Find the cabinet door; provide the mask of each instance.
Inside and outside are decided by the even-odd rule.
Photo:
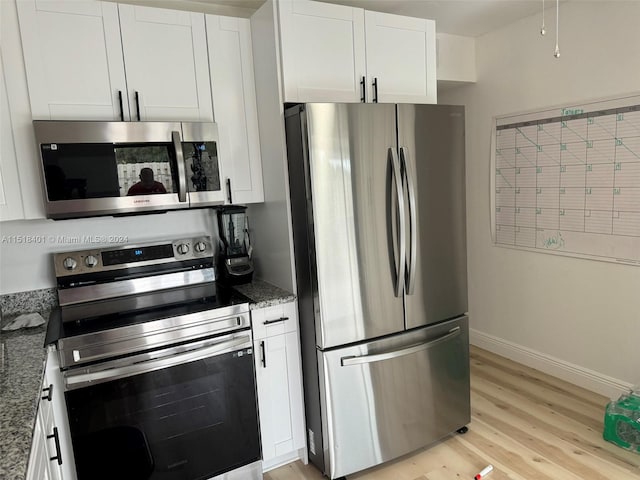
[[[23,219],[24,215],[18,170],[17,165],[15,148],[4,72],[4,64],[0,56],[0,167],[0,221],[7,220]]]
[[[34,119],[85,120],[119,120],[121,116],[119,92],[125,97],[122,106],[125,120],[129,118],[126,97],[126,88],[119,29],[117,4],[97,1],[21,0],[17,4],[32,114]]]
[[[52,479],[76,479],[75,466],[64,391],[64,382],[60,369],[59,358],[56,350],[51,346],[48,351],[43,382],[43,388],[52,387],[51,394],[51,402],[43,398],[40,402],[40,407],[42,414],[43,429],[46,435],[52,435],[54,426],[57,430],[60,450],[57,450],[54,438],[47,439],[46,445],[50,452],[49,458],[59,454],[62,458],[62,465],[55,461],[49,461],[48,470]],[[45,391],[44,395],[49,394]]]
[[[31,450],[30,452],[26,476],[26,480],[38,480],[49,479],[47,468],[48,457],[46,457],[45,444],[46,438],[41,426],[40,413],[38,412],[35,423],[33,434]]]
[[[120,4],[119,9],[124,58],[132,120],[137,120],[139,111],[141,120],[213,121],[209,75],[204,14]]]
[[[377,98],[379,103],[436,103],[436,58],[435,21],[368,11],[365,14],[366,38],[366,56],[369,94],[367,99],[373,99],[375,95],[373,84],[377,78]]]
[[[300,359],[297,331],[281,335],[278,335],[254,342],[256,365],[256,373],[264,468],[269,469],[269,462],[278,457],[291,453],[304,446],[304,431],[300,366]]]
[[[250,20],[222,16],[206,15],[207,36],[214,111],[220,135],[220,150],[222,175],[230,181],[232,203],[249,203],[260,202],[264,200],[254,75],[250,27]],[[227,204],[230,198],[227,191]]]
[[[284,100],[288,102],[360,102],[362,96],[360,83],[365,73],[364,9],[304,0],[286,0],[279,3],[279,12],[284,93]]]

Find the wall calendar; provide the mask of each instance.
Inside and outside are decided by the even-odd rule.
[[[640,93],[618,98],[513,115],[496,116],[492,135],[491,212],[491,231],[495,245],[616,262],[640,266]]]

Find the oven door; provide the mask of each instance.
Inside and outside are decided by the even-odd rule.
[[[250,331],[244,331],[183,345],[65,372],[65,394],[78,480],[120,479],[142,480],[147,479],[164,480],[207,479],[259,460],[261,455],[260,450],[253,356]]]

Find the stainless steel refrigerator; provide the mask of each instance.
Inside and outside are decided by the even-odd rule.
[[[290,106],[285,114],[293,230],[301,336],[309,460],[332,479],[371,467],[428,445],[465,426],[470,421],[465,208],[464,108],[459,106],[388,104],[314,104]]]

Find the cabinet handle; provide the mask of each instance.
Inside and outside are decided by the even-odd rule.
[[[120,120],[123,121],[124,121],[123,99],[121,89],[118,92],[120,111]]]
[[[139,121],[141,121],[140,110],[139,97],[139,93],[140,92],[136,91],[135,92],[136,109],[137,119]]]
[[[47,400],[51,402],[52,401],[52,397],[53,385],[51,384],[50,383],[49,387],[42,389],[43,392],[47,392],[47,395],[41,397],[42,400]]]
[[[378,82],[377,77],[374,77],[373,84],[373,103],[378,103]]]
[[[261,362],[264,368],[266,368],[266,359],[265,342],[263,341],[260,342],[261,356]]]
[[[365,76],[362,76],[361,79],[360,83],[361,89],[361,97],[360,99],[362,103],[366,103],[366,80]]]
[[[56,455],[52,457],[50,457],[50,461],[58,460],[57,461],[58,465],[62,465],[61,451],[60,446],[58,431],[57,427],[53,427],[53,434],[46,437],[48,439],[54,438],[55,445],[56,449]]]
[[[281,318],[271,320],[267,320],[263,322],[264,325],[268,325],[276,323],[283,322],[289,319],[289,317],[279,317]]]
[[[232,179],[228,178],[227,177],[226,182],[228,193],[228,200],[229,204],[231,204],[233,203],[232,199],[231,180]]]

